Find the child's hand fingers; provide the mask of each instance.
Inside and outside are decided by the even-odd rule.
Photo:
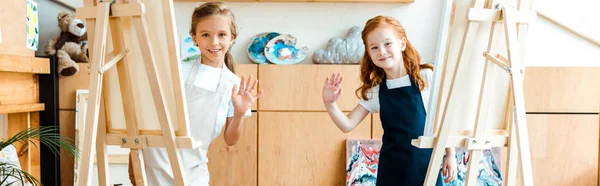
[[[254,95],[254,100],[258,99],[262,94],[263,92],[262,88],[261,91],[260,89],[255,97]]]
[[[340,77],[336,85],[337,86],[341,85],[341,84],[343,81],[343,76],[340,75]]]
[[[239,91],[238,90],[237,88],[237,84],[234,84],[233,88],[232,89],[232,97],[237,94]],[[237,91],[238,91],[238,92],[235,92]]]
[[[447,176],[447,173],[446,175],[447,171],[447,166],[445,162],[442,167],[442,174],[443,176]]]
[[[343,88],[339,88],[336,94],[336,96],[338,96],[342,94],[343,92]]]
[[[245,91],[246,89],[245,78],[243,74],[241,78],[239,92]]]
[[[326,77],[325,84],[324,82],[324,86],[325,88],[328,84],[329,86],[329,77]]]
[[[333,85],[335,81],[336,75],[335,73],[332,73],[331,79],[329,80],[331,80],[329,84],[332,85]]]
[[[247,80],[246,85],[246,86],[250,86],[253,79],[253,77],[251,74]],[[254,87],[250,87],[252,88]],[[251,90],[253,89],[249,89]]]
[[[254,80],[251,85],[249,89],[249,92],[253,92],[256,87],[256,86],[258,82],[258,80]]]

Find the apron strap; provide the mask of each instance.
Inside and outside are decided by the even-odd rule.
[[[192,65],[191,70],[187,78],[186,79],[185,84],[186,88],[190,88],[193,84],[196,78],[195,79],[198,70],[199,68],[200,60],[195,60]]]

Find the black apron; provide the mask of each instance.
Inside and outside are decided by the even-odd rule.
[[[380,116],[382,127],[384,131],[377,176],[376,186],[422,186],[424,182],[428,168],[431,155],[433,149],[420,149],[411,145],[411,140],[423,135],[426,117],[426,113],[420,91],[415,81],[411,78],[411,86],[388,89],[385,78],[381,83],[379,92]],[[436,186],[443,186],[442,176],[440,171],[438,177]]]

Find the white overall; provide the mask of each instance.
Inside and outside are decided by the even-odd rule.
[[[201,146],[195,149],[179,149],[187,185],[196,186],[208,186],[210,178],[207,165],[208,160],[207,153],[210,142],[216,138],[220,133],[221,129],[216,129],[215,127],[217,116],[217,112],[227,91],[224,68],[222,68],[218,86],[215,92],[198,87],[194,83],[200,64],[200,60],[194,62],[190,73],[185,83],[185,95],[186,95],[191,137],[201,142]],[[165,186],[174,185],[174,180],[167,152],[164,148],[145,148],[143,151],[144,161],[148,184],[150,186]]]

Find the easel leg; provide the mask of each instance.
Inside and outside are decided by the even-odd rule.
[[[165,145],[169,158],[176,185],[182,186],[185,185],[185,177],[183,173],[183,169],[181,159],[178,154],[179,154],[176,147],[174,130],[172,121],[168,112],[169,111],[166,104],[162,83],[160,82],[159,73],[150,47],[151,45],[148,37],[145,19],[141,16],[133,16],[133,22],[137,32],[138,40],[139,40],[143,58],[145,62],[145,66],[151,87],[153,99],[156,105],[159,122],[161,126],[161,130],[165,141]]]
[[[521,162],[521,166],[519,167],[523,176],[524,185],[529,186],[533,184],[531,161],[530,151],[526,119],[523,90],[523,80],[522,75],[520,72],[521,66],[516,29],[516,22],[514,19],[513,11],[503,7],[502,11],[504,15],[504,25],[506,36],[506,44],[508,51],[508,57],[513,73],[511,73],[511,80],[514,99],[515,117],[516,115],[515,124],[516,134],[519,155]]]
[[[516,136],[516,132],[514,122],[514,116],[510,118],[512,118],[510,130],[511,130],[510,139],[508,150],[508,161],[506,169],[506,174],[504,184],[506,186],[515,186],[516,184],[517,176],[518,156],[518,152]],[[511,112],[512,114],[512,110],[511,108]]]
[[[105,99],[102,99],[101,102],[100,111],[99,122],[96,145],[96,155],[98,170],[98,176],[99,186],[107,186],[110,182],[108,171],[108,155],[106,151],[107,146],[106,143],[106,115],[107,117],[106,110],[106,104],[104,104]]]
[[[135,69],[134,62],[129,55],[124,57],[121,61],[116,64],[119,81],[119,86],[121,93],[121,97],[127,130],[127,134],[132,137],[136,137],[139,136],[138,122],[138,118],[136,114],[134,96],[132,89],[131,77],[129,69]],[[134,31],[131,25],[132,17],[120,17],[111,19],[110,23],[112,32],[112,36],[115,54],[117,53],[128,50],[134,42],[131,37],[126,37],[124,33],[133,33]],[[135,186],[144,186],[146,182],[146,175],[144,167],[143,158],[141,155],[141,150],[136,148],[130,148],[129,168],[130,178]]]
[[[146,176],[145,172],[143,159],[141,150],[137,149],[131,149],[130,152],[130,168],[133,173],[134,181],[134,186],[144,186],[146,182]]]
[[[453,88],[457,74],[461,61],[466,59],[462,57],[466,42],[467,41],[471,41],[473,36],[476,32],[478,28],[478,23],[473,21],[467,21],[467,24],[461,45],[456,66],[454,68],[454,73],[452,77],[448,94],[442,115],[439,133],[435,142],[424,184],[424,186],[435,186],[439,172],[439,168],[442,163],[442,159],[445,151],[446,145],[446,139],[448,139],[452,126],[444,124],[445,122],[448,106],[452,96]],[[474,0],[472,8],[483,8],[485,0]]]
[[[102,75],[99,71],[104,61],[107,36],[110,3],[106,2],[107,3],[99,3],[96,19],[96,24],[95,35],[93,43],[93,50],[92,59],[90,62],[91,70],[91,74],[89,86],[90,92],[88,107],[86,117],[84,144],[85,144],[82,148],[82,164],[78,184],[80,186],[86,186],[91,185],[91,168],[93,161],[95,150],[91,144],[95,144],[97,135],[100,99],[101,93]]]

